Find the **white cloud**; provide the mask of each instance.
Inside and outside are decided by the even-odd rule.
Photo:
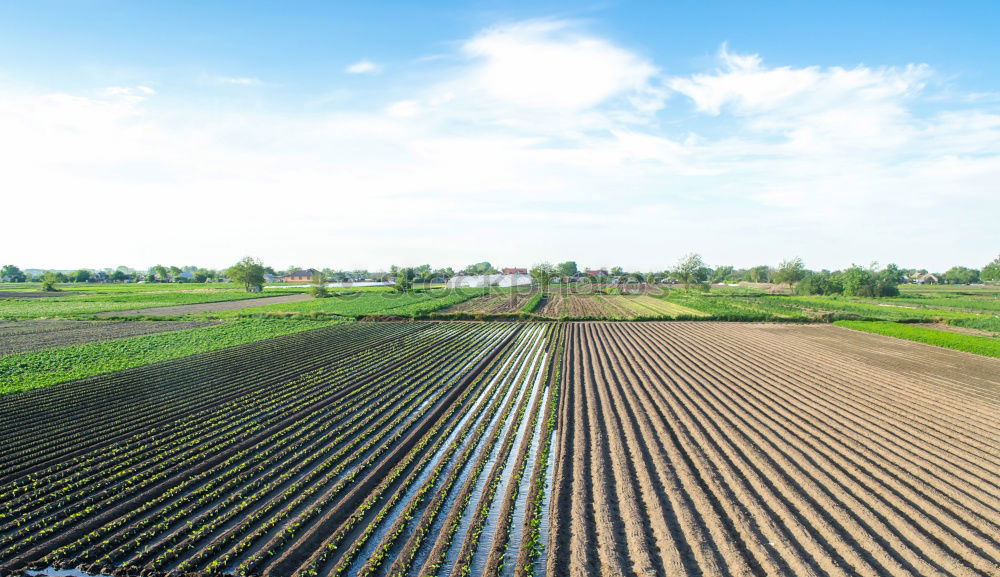
[[[421,110],[421,106],[419,102],[414,100],[406,100],[393,103],[387,107],[386,111],[389,116],[405,118],[417,116]]]
[[[262,84],[261,79],[254,77],[228,76],[221,76],[216,78],[216,82],[224,85],[247,86],[257,86]]]
[[[936,268],[958,263],[981,266],[1000,245],[994,219],[1000,208],[995,182],[1000,182],[1000,113],[984,104],[937,102],[928,110],[925,85],[936,73],[920,65],[887,68],[768,67],[762,57],[721,51],[719,69],[683,77],[666,77],[643,57],[565,22],[531,22],[484,30],[467,41],[430,82],[392,88],[382,100],[323,114],[183,108],[161,102],[153,90],[125,86],[89,93],[42,93],[28,89],[0,88],[0,185],[4,208],[19,216],[4,226],[11,238],[34,238],[40,219],[54,230],[88,230],[71,242],[25,243],[6,247],[5,257],[26,267],[143,266],[159,261],[221,266],[249,252],[277,264],[291,260],[312,266],[377,267],[398,264],[462,265],[484,259],[511,265],[572,258],[581,263],[662,269],[688,250],[700,250],[710,262],[749,265],[801,254],[810,265],[832,267],[875,260]],[[669,109],[658,111],[667,97],[662,85],[674,91]],[[690,108],[700,112],[696,122],[685,124]],[[524,45],[537,52],[537,60],[525,56]]]
[[[345,72],[352,74],[377,74],[381,72],[382,66],[368,59],[363,59],[346,67]]]
[[[650,84],[658,69],[644,59],[603,39],[582,33],[568,21],[529,21],[483,31],[464,44],[461,51],[476,65],[474,71],[465,81],[482,96],[527,107],[566,110],[583,110],[623,95],[635,96],[654,93]]]

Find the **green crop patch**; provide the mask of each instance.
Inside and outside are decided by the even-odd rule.
[[[985,337],[958,334],[891,322],[837,321],[836,325],[851,329],[944,347],[976,354],[1000,358],[1000,339]]]
[[[249,293],[244,290],[232,288],[165,289],[137,288],[131,285],[128,290],[120,288],[98,291],[93,289],[82,292],[75,292],[49,298],[0,298],[0,319],[65,318],[78,318],[98,313],[150,308],[150,314],[155,314],[155,308],[162,307],[251,299],[294,293],[284,292]]]
[[[87,377],[215,350],[264,339],[328,326],[339,321],[315,321],[305,320],[289,321],[277,319],[244,319],[218,326],[113,340],[12,355],[0,359],[0,395],[42,387]]]

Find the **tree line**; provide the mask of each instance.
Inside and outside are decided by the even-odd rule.
[[[883,267],[874,264],[864,266],[856,265],[837,271],[807,269],[801,258],[787,259],[776,266],[764,265],[742,268],[727,265],[709,267],[698,253],[684,255],[673,267],[653,272],[626,271],[621,267],[593,270],[581,269],[574,260],[553,264],[545,262],[533,265],[528,271],[536,284],[546,286],[552,283],[578,280],[583,277],[598,283],[676,283],[687,287],[705,288],[712,284],[747,282],[791,285],[797,294],[865,296],[892,296],[899,293],[896,286],[929,274],[944,284],[1000,283],[1000,256],[980,269],[955,266],[942,273],[930,273],[925,269],[901,268],[892,263]],[[157,264],[144,271],[137,271],[124,266],[101,269],[80,269],[74,272],[48,271],[30,274],[11,264],[0,267],[0,282],[41,282],[44,289],[53,289],[60,283],[115,282],[184,282],[199,283],[229,281],[241,284],[248,290],[260,290],[269,275],[278,276],[300,270],[295,265],[279,271],[253,257],[246,257],[223,271],[193,266],[166,266]],[[415,267],[391,266],[387,272],[371,272],[365,269],[349,270],[322,269],[312,280],[315,286],[331,282],[353,282],[367,280],[392,283],[400,291],[412,290],[415,283],[443,282],[457,273],[451,267],[437,268],[426,264]],[[499,270],[487,261],[470,264],[456,274],[470,275],[499,274]]]
[[[914,281],[930,273],[925,269],[907,269],[891,264],[881,267],[876,262],[867,266],[855,265],[839,271],[807,269],[801,258],[797,257],[783,261],[776,266],[764,265],[742,268],[726,265],[713,268],[707,265],[698,253],[684,255],[673,267],[657,272],[627,272],[619,267],[613,267],[607,271],[589,271],[588,277],[597,283],[669,283],[705,289],[714,284],[729,284],[741,282],[789,285],[799,295],[826,295],[841,294],[849,296],[894,296],[898,294],[897,285]],[[947,284],[976,284],[981,282],[1000,283],[1000,255],[980,270],[957,266],[933,275],[939,282]],[[538,263],[529,272],[537,284],[544,286],[558,280],[572,280],[581,276],[575,262],[568,261],[560,264]]]

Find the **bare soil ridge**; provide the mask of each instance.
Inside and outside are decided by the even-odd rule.
[[[871,575],[996,575],[1000,569],[1000,454],[1000,361],[869,335],[847,334],[839,327],[656,322],[652,323],[573,323],[567,337],[566,363],[567,383],[555,490],[549,575]]]

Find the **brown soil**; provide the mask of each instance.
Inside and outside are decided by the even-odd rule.
[[[211,326],[217,323],[207,322],[163,321],[69,321],[47,320],[28,320],[0,324],[0,356],[37,350],[151,334]]]
[[[607,306],[605,301],[598,296],[586,294],[577,294],[565,295],[551,294],[546,296],[545,300],[536,312],[543,316],[577,318],[604,318],[622,316],[614,309]]]
[[[531,293],[526,293],[491,294],[471,299],[444,309],[441,313],[470,313],[497,314],[518,313],[531,296]]]
[[[998,574],[1000,519],[1000,361],[873,335],[855,335],[837,327],[700,323],[575,323],[570,329],[564,367],[566,374],[548,573],[555,575],[990,575]]]
[[[85,569],[89,574],[218,575],[237,569],[247,575],[403,575],[453,574],[525,576],[532,557],[523,548],[533,519],[513,520],[542,491],[551,494],[546,566],[532,574],[588,576],[807,575],[841,577],[998,575],[1000,542],[1000,360],[830,326],[696,322],[473,323],[345,323],[345,324],[0,398],[0,574],[50,566]],[[529,457],[536,427],[547,424],[550,411],[558,418],[551,457]],[[520,472],[532,481],[526,502],[518,506]],[[540,473],[543,462],[555,468],[551,487]],[[454,565],[438,567],[448,553]]]
[[[47,298],[71,296],[84,293],[77,291],[33,292],[24,291],[0,291],[0,299],[33,298]]]
[[[218,312],[260,307],[276,304],[285,304],[310,300],[314,297],[305,293],[291,295],[271,297],[254,298],[242,300],[171,306],[108,312],[96,314],[95,317],[102,318],[108,318],[128,316],[176,316],[190,314]]]

